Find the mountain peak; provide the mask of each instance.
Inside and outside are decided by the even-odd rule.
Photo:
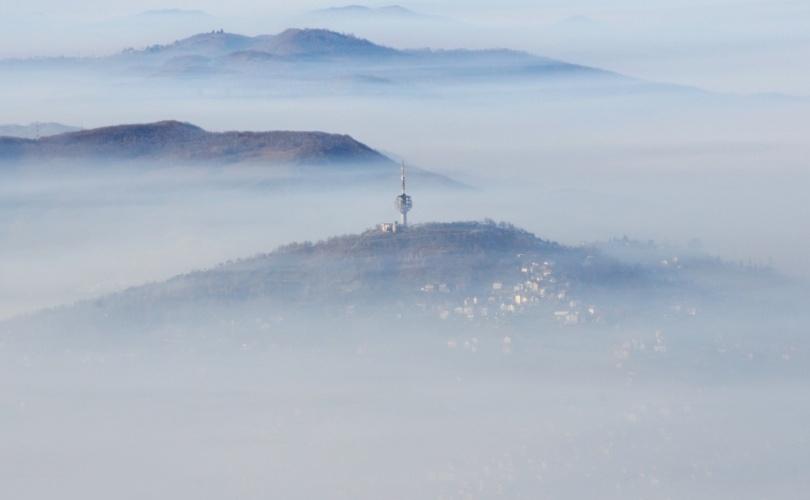
[[[235,51],[244,50],[250,48],[252,38],[248,36],[226,32],[222,30],[217,30],[203,33],[198,33],[189,37],[179,40],[167,45],[154,45],[149,47],[142,51],[135,51],[129,50],[124,53],[134,53],[143,52],[153,54],[203,54],[211,56],[222,55]]]
[[[154,45],[142,50],[125,50],[124,55],[145,54],[164,58],[191,55],[197,55],[213,58],[226,56],[236,53],[249,51],[254,53],[263,52],[271,56],[289,57],[302,56],[364,57],[371,56],[396,55],[398,51],[349,34],[318,28],[291,28],[275,35],[260,35],[253,37],[217,30],[193,35],[166,45]]]
[[[276,55],[342,55],[346,56],[357,55],[379,55],[396,53],[395,50],[375,44],[368,40],[351,35],[320,28],[290,28],[276,35],[261,37],[256,37],[264,42],[260,48]]]
[[[152,123],[140,124],[126,124],[109,126],[66,133],[44,139],[44,141],[68,141],[91,138],[120,139],[129,141],[149,139],[160,137],[164,140],[176,140],[183,137],[198,136],[206,133],[203,129],[190,123],[173,120],[165,120]]]

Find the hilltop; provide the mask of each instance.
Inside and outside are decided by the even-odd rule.
[[[111,126],[84,130],[35,139],[0,137],[0,159],[8,161],[31,161],[54,160],[59,161],[88,160],[142,160],[216,164],[255,163],[272,165],[281,164],[318,164],[341,163],[370,164],[394,164],[390,159],[349,136],[316,132],[277,131],[261,132],[209,132],[192,124],[175,121],[164,121],[154,123]]]
[[[201,33],[163,45],[153,45],[141,50],[128,49],[121,55],[131,59],[144,58],[161,59],[192,54],[212,58],[216,58],[243,51],[252,51],[287,59],[294,58],[332,57],[342,58],[395,56],[400,52],[394,49],[375,44],[368,40],[351,35],[323,29],[301,29],[293,28],[274,35],[268,34],[249,36],[221,31]]]

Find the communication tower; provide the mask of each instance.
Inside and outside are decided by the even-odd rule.
[[[400,223],[404,228],[407,227],[407,214],[412,209],[413,205],[412,199],[410,195],[406,194],[406,177],[404,161],[401,166],[401,194],[396,197],[395,203],[397,209],[401,215],[401,219]]]

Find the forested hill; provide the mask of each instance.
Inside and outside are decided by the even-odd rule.
[[[249,132],[210,132],[191,124],[177,121],[163,121],[154,123],[110,126],[60,134],[38,139],[0,137],[0,160],[19,161],[128,160],[143,160],[194,163],[324,164],[329,163],[394,164],[389,158],[349,136],[319,132],[283,131]]]

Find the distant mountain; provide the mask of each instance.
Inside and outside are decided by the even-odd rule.
[[[250,51],[285,58],[344,58],[387,57],[398,55],[398,51],[375,44],[367,40],[350,35],[319,29],[289,29],[276,35],[259,35],[254,37],[217,31],[197,34],[187,38],[179,40],[167,45],[154,45],[142,50],[128,50],[122,55],[132,59],[140,58],[165,59],[185,55],[192,55],[216,58],[243,51]]]
[[[197,34],[168,44],[152,45],[142,49],[129,49],[112,56],[100,58],[64,58],[6,61],[0,61],[4,69],[22,71],[28,69],[62,71],[83,68],[95,74],[113,74],[126,78],[150,78],[186,81],[195,79],[214,84],[204,90],[233,89],[235,84],[249,92],[287,93],[365,91],[401,89],[406,92],[418,91],[417,85],[434,89],[446,85],[489,84],[524,84],[539,92],[579,93],[583,91],[607,95],[651,92],[681,93],[694,90],[660,84],[651,84],[608,71],[503,48],[472,50],[399,49],[381,45],[360,37],[324,29],[289,29],[275,35],[247,36],[218,30]]]
[[[222,56],[237,51],[250,49],[253,42],[251,37],[219,31],[214,31],[207,33],[200,33],[167,45],[153,45],[141,50],[129,49],[124,51],[123,55],[131,59],[138,57],[174,57],[182,55],[192,55],[208,57]]]
[[[248,36],[218,31],[199,34],[164,45],[153,45],[141,50],[129,49],[118,55],[96,62],[96,66],[122,64],[135,71],[172,76],[182,74],[196,76],[219,74],[229,78],[236,74],[312,79],[320,79],[328,81],[357,81],[359,77],[391,82],[429,81],[436,83],[443,81],[480,81],[516,78],[570,77],[621,80],[617,74],[506,49],[466,50],[397,49],[380,45],[359,37],[323,29],[289,29],[276,35]]]
[[[276,181],[279,185],[292,186],[299,185],[333,187],[342,185],[355,186],[361,183],[384,182],[394,186],[399,175],[399,166],[388,157],[349,136],[319,132],[281,131],[253,132],[236,131],[224,132],[210,132],[191,124],[175,121],[164,121],[154,123],[110,126],[33,139],[0,136],[0,164],[26,164],[105,165],[116,164],[202,166],[245,165],[273,167],[282,166],[299,166]],[[410,167],[411,175],[418,185],[438,187],[461,187],[462,185],[443,176],[417,168]],[[332,166],[341,168],[318,169]]]
[[[278,56],[304,56],[363,57],[388,57],[397,55],[396,50],[375,44],[367,40],[326,30],[310,29],[289,29],[277,35],[261,35],[254,38],[257,42],[252,49]]]
[[[81,128],[53,122],[34,122],[27,125],[11,124],[4,124],[0,125],[0,136],[34,139],[44,137],[70,132],[79,131]]]
[[[392,164],[390,159],[348,136],[316,132],[275,131],[271,132],[209,132],[191,124],[174,121],[166,121],[148,124],[123,125],[91,129],[45,137],[37,140],[29,139],[0,138],[0,159],[21,161],[94,159],[103,160],[143,160],[200,163],[318,164],[331,163]]]

